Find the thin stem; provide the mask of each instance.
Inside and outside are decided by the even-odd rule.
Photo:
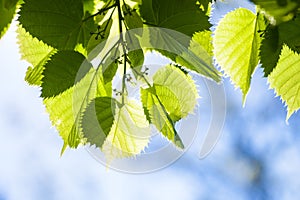
[[[135,73],[141,76],[144,80],[150,89],[151,86],[152,88],[152,86],[148,80],[147,79],[142,72],[138,71],[133,67],[132,66],[132,70],[136,72]]]
[[[118,11],[119,29],[120,38],[119,40],[122,46],[123,51],[124,55],[124,67],[122,81],[122,102],[123,106],[125,102],[125,98],[126,82],[126,74],[127,68],[126,64],[127,56],[126,50],[125,43],[123,35],[123,29],[122,25],[123,19],[121,8],[120,0],[116,0],[117,7]]]
[[[115,7],[118,5],[116,3],[112,5],[105,8],[100,9],[98,12],[82,20],[82,22],[84,22],[96,16],[101,14],[106,11],[110,10],[110,9]]]
[[[157,25],[147,22],[143,22],[143,24],[151,26],[157,27]]]

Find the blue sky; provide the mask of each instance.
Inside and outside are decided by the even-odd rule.
[[[28,64],[20,59],[16,42],[15,25],[13,25],[8,32],[0,41],[0,54],[1,66],[0,93],[1,91],[0,106],[0,200],[26,200],[53,199],[57,200],[70,199],[122,199],[126,200],[133,199],[182,199],[187,200],[210,199],[295,199],[300,196],[299,188],[300,184],[300,148],[299,125],[300,117],[298,113],[292,116],[288,126],[285,121],[286,110],[279,98],[275,98],[274,92],[268,89],[267,81],[263,77],[262,70],[258,68],[253,78],[251,89],[244,109],[241,102],[241,93],[233,88],[228,79],[224,80],[227,104],[227,115],[222,135],[214,150],[204,159],[200,160],[198,156],[200,147],[205,133],[205,118],[209,113],[205,107],[208,95],[206,90],[200,90],[199,110],[201,118],[198,134],[190,149],[176,162],[168,167],[153,173],[138,175],[117,172],[107,168],[91,157],[83,147],[76,150],[67,150],[63,156],[59,157],[62,141],[56,131],[51,125],[40,98],[40,92],[38,88],[30,87],[25,83],[24,78]],[[230,7],[244,1],[228,1],[224,5]],[[202,79],[197,78],[200,85]]]

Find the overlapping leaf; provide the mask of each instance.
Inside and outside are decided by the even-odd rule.
[[[261,34],[265,36],[264,37],[260,50],[260,54],[261,58],[262,66],[264,69],[265,75],[266,77],[270,74],[277,64],[282,48],[283,44],[285,44],[294,51],[300,53],[300,41],[299,37],[300,33],[300,18],[298,17],[293,20],[286,22],[280,24],[276,26],[269,25],[266,30]]]
[[[115,99],[108,97],[99,97],[90,102],[84,113],[81,126],[83,131],[83,135],[91,145],[95,145],[100,148],[101,148],[104,142],[110,131],[115,119],[115,114],[117,103]]]
[[[208,21],[208,16],[201,10],[199,5],[196,5],[196,0],[169,0],[165,1],[153,0],[146,0],[141,3],[139,11],[145,22],[150,26],[161,27],[166,29],[149,29],[150,44],[149,48],[157,50],[165,56],[185,67],[212,79],[219,81],[219,76],[212,64],[212,59],[204,49],[197,52],[200,54],[195,54],[189,50],[191,39],[194,33],[201,31],[207,30],[212,26]]]
[[[207,53],[211,56],[213,56],[213,52],[212,37],[212,32],[210,31],[204,30],[206,31],[203,31],[195,33],[190,44],[190,50],[196,54],[197,55],[201,55],[203,51],[203,47],[205,49]]]
[[[217,62],[226,75],[229,75],[234,85],[240,88],[243,94],[243,102],[245,102],[246,96],[250,87],[251,77],[255,69],[258,64],[259,58],[259,48],[261,38],[258,33],[258,30],[264,30],[264,28],[260,26],[263,21],[251,11],[244,8],[240,8],[229,13],[223,18],[220,21],[215,31],[215,35],[213,40],[214,52],[215,57]]]
[[[287,107],[287,121],[292,114],[300,108],[300,67],[299,69],[300,61],[300,55],[292,51],[288,46],[284,45],[281,53],[280,58],[276,67],[273,71],[268,78],[269,83],[271,88],[275,89],[277,96],[278,94],[285,103],[286,103]]]
[[[45,66],[45,70],[43,71],[42,88],[42,92],[41,96],[45,98],[46,97],[50,97],[55,96],[63,92],[71,87],[81,80],[90,70],[93,66],[87,61],[83,55],[79,53],[74,51],[67,50],[65,51],[58,51]]]
[[[41,81],[43,76],[42,73],[44,69],[44,66],[51,56],[57,52],[57,50],[45,44],[41,41],[40,41],[36,38],[34,38],[20,26],[17,30],[19,47],[22,58],[23,59],[30,63],[32,66],[28,67],[25,79],[29,84],[34,85],[40,86],[42,83]]]
[[[212,58],[206,50],[206,49],[202,47],[199,43],[191,41],[191,37],[188,37],[178,32],[173,31],[168,29],[154,28],[148,28],[148,32],[151,41],[148,43],[144,40],[142,45],[151,49],[155,49],[175,62],[206,77],[210,78],[218,82],[220,81],[220,74],[215,68],[212,63]],[[195,49],[197,45],[197,51],[193,52],[190,48],[190,43],[193,43]]]
[[[146,22],[147,24],[170,29],[177,31],[192,37],[194,33],[200,31],[209,29],[211,25],[208,20],[208,18],[202,10],[196,4],[197,0],[163,0],[165,1],[157,0],[143,0],[140,6],[140,13],[142,17]]]
[[[121,105],[117,107],[115,113],[114,122],[109,134],[106,139],[102,147],[102,150],[106,156],[108,160],[115,158],[119,158],[130,157],[141,153],[149,143],[150,133],[150,127],[145,115],[143,111],[143,107],[139,103],[134,100],[129,100],[125,105]]]
[[[198,98],[196,87],[191,78],[179,69],[173,66],[169,65],[157,71],[153,78],[153,87],[145,89],[141,89],[141,97],[145,111],[147,115],[150,122],[154,124],[159,131],[166,137],[176,145],[181,148],[183,148],[183,145],[174,127],[175,123],[179,120],[185,117],[194,110]]]
[[[267,77],[273,70],[276,67],[282,47],[282,44],[280,40],[279,35],[278,27],[276,26],[270,26],[265,30],[264,34],[264,38],[262,41],[260,49],[260,56],[262,67],[264,70],[264,76]]]
[[[52,124],[56,127],[64,141],[65,146],[77,147],[80,142],[82,142],[82,133],[80,121],[84,111],[87,106],[94,98],[102,96],[108,96],[107,92],[104,86],[103,80],[100,76],[96,75],[94,68],[91,68],[90,72],[86,74],[86,76],[74,86],[68,89],[62,93],[56,96],[44,99],[44,103],[49,114]]]
[[[138,14],[135,9],[132,9],[129,5],[125,4],[124,4],[122,8],[124,16],[124,21],[125,23],[127,28],[129,29],[142,28],[143,26],[143,22],[141,18]]]
[[[113,21],[112,19],[108,19],[102,23],[98,28],[97,32],[89,39],[87,46],[87,52],[90,60],[96,57],[104,47],[109,36],[111,29]]]

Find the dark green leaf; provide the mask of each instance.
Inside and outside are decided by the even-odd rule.
[[[1,14],[0,21],[0,38],[4,35],[10,24],[13,19],[14,15],[15,15],[18,2],[18,0],[0,0],[0,16]]]
[[[104,47],[109,36],[113,21],[112,19],[108,19],[100,25],[97,31],[93,35],[90,39],[88,43],[87,48],[88,57],[90,60],[96,57],[101,52]]]
[[[280,24],[278,30],[279,28],[279,34],[280,42],[283,43],[287,44],[291,49],[300,53],[300,16],[293,20]]]
[[[61,93],[74,85],[83,78],[86,74],[92,67],[90,63],[86,61],[84,56],[78,52],[72,51],[60,51],[54,55],[50,61],[45,65],[45,69],[43,73],[44,76],[42,80],[42,92],[41,96],[45,98],[55,96]]]
[[[267,77],[273,70],[276,66],[281,52],[282,45],[279,40],[279,36],[278,27],[270,26],[265,30],[264,34],[264,38],[261,45],[260,50],[260,56],[262,67],[264,70],[264,76]]]
[[[96,145],[97,147],[101,147],[106,138],[110,131],[113,124],[114,120],[116,105],[116,100],[112,98],[108,97],[98,97],[89,104],[84,113],[82,120],[82,128],[84,137],[86,138],[88,143],[92,145]]]
[[[96,27],[92,18],[85,20],[89,15],[84,16],[83,4],[82,0],[70,0],[66,1],[56,0],[49,1],[31,0],[26,0],[21,9],[19,20],[24,28],[29,31],[32,36],[36,37],[46,43],[60,50],[73,50],[78,43],[83,45],[83,47],[86,47],[88,41],[91,36],[89,32],[95,31]]]
[[[139,50],[130,51],[128,54],[128,58],[130,62],[132,68],[134,68],[133,73],[137,79],[138,75],[138,74],[141,70],[143,66],[144,60],[144,54],[142,49],[137,49]]]
[[[119,61],[118,61],[120,54],[119,50],[116,48],[114,48],[111,52],[110,54],[104,63],[102,67],[102,70],[104,82],[105,83],[111,82],[115,75],[117,71],[118,67]]]
[[[250,0],[268,13],[266,14],[273,25],[277,24],[277,25],[283,22],[291,20],[294,16],[296,12],[300,5],[300,1],[298,0]]]
[[[149,28],[150,42],[150,47],[160,52],[160,53],[181,65],[200,74],[212,79],[218,82],[220,81],[220,74],[215,68],[212,63],[212,58],[209,54],[199,43],[192,42],[194,50],[196,45],[198,46],[197,50],[198,51],[194,53],[190,46],[191,38],[181,33],[167,29],[155,28]]]
[[[142,28],[143,26],[143,22],[141,18],[137,13],[135,9],[132,9],[129,5],[125,4],[122,7],[122,9],[124,17],[125,23],[128,29]]]
[[[197,0],[143,0],[139,11],[143,19],[145,20],[146,24],[170,29],[178,31],[192,37],[194,33],[200,31],[204,30],[208,30],[211,26],[208,20],[208,16],[206,16],[204,12],[199,8],[199,5],[196,5]]]

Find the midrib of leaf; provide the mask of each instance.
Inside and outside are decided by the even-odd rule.
[[[65,49],[69,41],[72,34],[78,29],[79,29],[79,31],[76,38],[76,42],[79,43],[78,41],[80,41],[80,38],[79,40],[82,30],[84,35],[84,31],[82,29],[84,22],[81,21],[77,28],[75,28],[69,33],[64,45],[64,47]],[[84,36],[83,37],[84,39]]]
[[[259,38],[257,30],[262,24],[261,19],[259,14],[256,15],[251,11],[244,8],[239,8],[229,13],[222,19],[217,27],[214,39],[214,52],[217,61],[220,65],[225,74],[230,76],[231,80],[235,86],[240,88],[243,94],[243,104],[245,104],[246,97],[248,93],[250,87],[251,79],[253,73],[255,69],[258,65],[258,56],[259,50],[258,48]],[[244,45],[248,45],[245,48]]]
[[[74,122],[73,127],[75,126],[79,126],[77,125],[80,124],[81,116],[82,113],[85,105],[88,105],[88,98],[91,93],[91,89],[94,83],[96,77],[99,76],[99,69],[101,69],[101,67],[100,67],[103,63],[104,61],[110,53],[110,51],[108,51],[104,56],[100,63],[96,69],[94,75],[93,75],[90,83],[88,86],[88,88],[84,96],[84,98],[81,104],[80,105],[79,112],[77,112],[75,120],[75,124]],[[77,147],[76,138],[77,138],[75,135],[71,134],[70,133],[69,137],[73,143],[74,144],[70,143],[69,142],[69,146],[73,147]],[[112,46],[110,50],[112,50],[118,43],[118,42]],[[75,132],[74,134],[76,134]]]
[[[116,127],[119,127],[119,124],[121,115],[120,112],[121,114],[121,109],[125,108],[124,107],[123,105],[120,109],[119,107],[119,111],[117,115]],[[120,144],[120,142],[118,138],[116,136],[117,134],[117,132],[118,128],[115,128],[114,130],[112,142],[111,146],[112,145],[113,145],[115,141],[116,137],[118,140],[119,144]],[[112,156],[113,152],[113,148],[110,149],[110,153]]]
[[[28,77],[26,72],[26,75],[25,80],[30,84],[34,84],[34,83],[40,86],[42,84],[41,80],[43,77],[42,73],[44,69],[44,66],[51,56],[55,54],[57,51],[56,49],[52,49],[36,66],[33,66],[31,73]],[[34,77],[36,78],[33,79],[36,81],[30,81],[30,77]],[[34,76],[33,75],[31,74],[34,74]]]
[[[254,55],[252,52],[255,52],[253,51],[258,50],[257,38],[255,37],[257,37],[258,19],[259,14],[257,12],[255,20],[255,26],[253,34],[253,39],[252,37],[253,41],[252,43],[251,50],[251,55],[249,59],[249,61],[250,65],[253,61],[254,60],[257,60],[257,56],[259,55]],[[248,74],[252,74],[255,69],[255,66],[253,69],[249,67],[248,70]],[[248,93],[247,92],[245,96],[243,96],[243,104],[245,104],[245,101]],[[247,85],[250,85],[251,79],[252,78],[248,79],[247,80]],[[257,67],[258,63],[253,63],[253,67],[255,64]],[[255,58],[256,56],[256,59]],[[251,78],[251,75],[250,76]]]

